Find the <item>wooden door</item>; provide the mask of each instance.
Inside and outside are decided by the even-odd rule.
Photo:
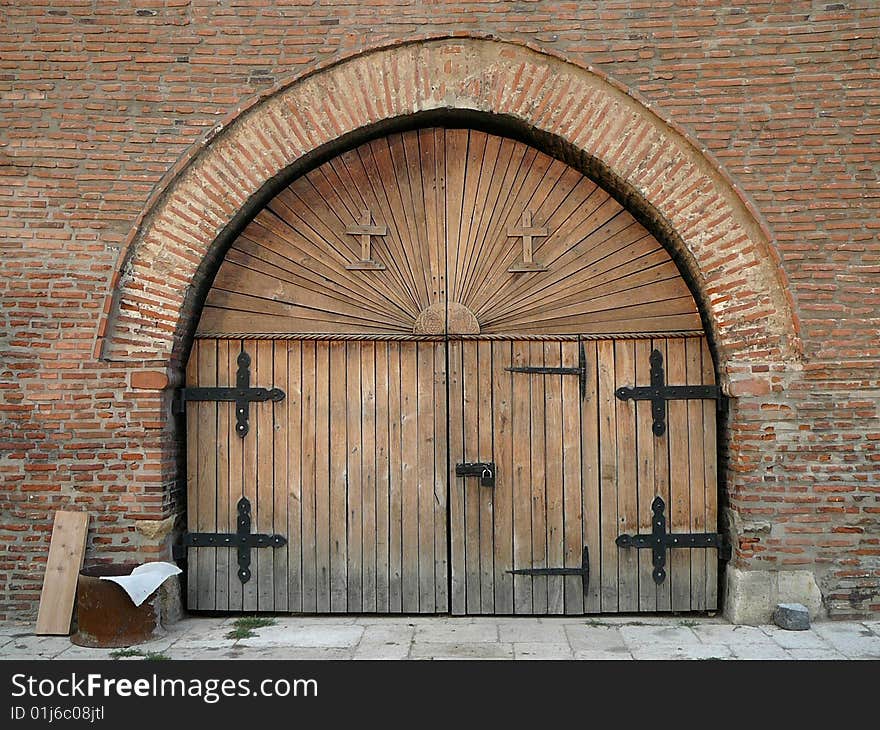
[[[651,532],[653,498],[663,497],[668,531],[688,533],[717,531],[714,400],[668,401],[664,434],[653,433],[650,401],[619,400],[616,388],[650,385],[650,353],[661,352],[668,385],[712,384],[713,370],[696,303],[667,250],[618,201],[579,171],[520,142],[473,130],[430,128],[389,135],[348,150],[292,181],[255,215],[231,244],[207,296],[187,370],[188,387],[234,386],[239,352],[251,355],[251,384],[285,391],[285,400],[250,404],[250,431],[240,438],[233,403],[192,402],[187,407],[189,532],[229,534],[236,530],[238,501],[248,498],[253,532],[286,539],[283,547],[251,549],[251,578],[242,584],[235,549],[195,545],[189,552],[189,606],[206,610],[524,614],[713,609],[716,605],[717,550],[676,548],[668,551],[665,581],[654,583],[650,551],[617,546],[618,535]],[[494,488],[455,475],[455,464],[486,460],[498,465]],[[583,359],[583,375],[523,372],[522,368],[578,368]],[[587,549],[590,577],[586,590],[577,571]],[[568,575],[533,573],[557,568]]]
[[[450,341],[449,348],[451,609],[456,614],[572,614],[612,612],[712,610],[717,606],[717,549],[670,549],[664,583],[654,583],[650,550],[621,549],[615,542],[621,533],[652,533],[652,500],[660,495],[666,504],[667,530],[678,533],[715,532],[717,520],[714,401],[671,401],[668,407],[668,427],[661,437],[653,433],[650,401],[624,402],[615,397],[617,387],[650,384],[650,352],[662,352],[669,384],[702,385],[714,383],[710,356],[702,338],[656,340],[546,341]],[[460,462],[495,462],[495,487],[481,487],[479,479],[455,476],[454,465]],[[509,571],[555,568],[584,569],[584,547],[589,561],[589,583],[576,575],[521,575]],[[578,369],[582,363],[583,376],[576,374],[523,373],[510,368]]]

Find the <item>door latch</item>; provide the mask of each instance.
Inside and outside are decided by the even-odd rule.
[[[465,462],[456,465],[456,476],[461,476],[465,477],[474,476],[480,477],[480,486],[495,487],[495,466],[494,462]]]

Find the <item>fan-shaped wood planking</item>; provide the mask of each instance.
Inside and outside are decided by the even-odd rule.
[[[471,310],[482,334],[596,334],[682,332],[702,329],[695,301],[666,250],[609,194],[574,169],[522,143],[476,131],[433,128],[390,135],[344,153],[294,181],[263,209],[232,244],[209,293],[198,329],[201,336],[234,333],[404,335],[416,332],[420,313],[456,303],[456,311]],[[515,272],[524,260],[524,239],[514,234],[521,229],[524,211],[535,229],[547,229],[533,239],[535,271]],[[361,266],[363,236],[353,232],[366,223],[375,233],[369,237],[369,262]]]

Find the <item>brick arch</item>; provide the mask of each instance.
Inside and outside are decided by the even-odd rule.
[[[183,356],[206,282],[223,250],[222,240],[266,189],[293,167],[361,130],[434,110],[461,110],[499,116],[583,156],[585,165],[614,183],[617,193],[647,212],[689,274],[717,351],[722,377],[748,372],[748,365],[798,359],[800,352],[797,320],[769,232],[747,200],[710,157],[673,124],[660,118],[646,105],[600,73],[527,46],[483,38],[434,38],[373,50],[308,73],[253,104],[198,149],[164,187],[129,238],[97,338],[101,358],[116,361],[154,361],[175,367]]]

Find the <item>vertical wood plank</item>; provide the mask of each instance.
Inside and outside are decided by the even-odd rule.
[[[530,441],[530,491],[531,522],[529,531],[531,538],[531,564],[535,567],[549,567],[547,561],[547,526],[546,511],[547,493],[545,441],[546,436],[545,415],[545,381],[553,377],[537,375],[529,377],[531,390],[529,399],[531,428]],[[546,614],[548,607],[548,583],[551,579],[545,576],[535,576],[532,583],[532,614]],[[531,342],[529,346],[529,366],[543,367],[545,363],[542,342]]]
[[[230,403],[198,402],[198,459],[199,487],[197,532],[213,533],[217,531],[217,416],[219,408],[233,408]],[[216,549],[204,548],[198,550],[198,608],[202,610],[214,610],[216,606]],[[217,340],[202,341],[198,351],[198,374],[200,387],[214,387],[218,386],[217,373]]]
[[[466,529],[466,491],[468,487],[466,478],[454,476],[454,465],[467,460],[467,452],[465,420],[464,412],[466,407],[467,389],[463,379],[469,375],[463,367],[465,351],[469,343],[453,340],[448,343],[449,381],[449,411],[450,485],[450,507],[451,601],[453,614],[460,615],[467,613],[470,608],[467,604],[468,588],[467,558],[465,541]]]
[[[260,424],[255,412],[255,403],[250,407],[249,432],[241,441],[244,461],[243,494],[251,503],[252,529],[257,530],[260,509],[258,487],[259,474],[258,451],[258,437],[260,430]],[[243,585],[243,609],[247,611],[258,611],[260,607],[259,595],[260,583],[260,574],[263,567],[257,554],[263,551],[252,551],[250,570],[251,570],[251,579]],[[254,342],[244,342],[241,347],[251,356],[251,382],[256,383],[259,376],[259,352]],[[234,404],[229,404],[229,408],[234,408]]]
[[[419,595],[419,533],[418,408],[417,372],[418,342],[401,343],[401,393],[400,397],[402,446],[401,451],[401,493],[402,553],[401,575],[402,591],[402,611],[416,613],[420,610]]]
[[[287,355],[288,375],[286,400],[287,416],[287,432],[284,444],[288,457],[288,482],[286,491],[288,510],[288,611],[293,612],[303,611],[303,571],[302,567],[303,551],[303,484],[302,421],[302,357],[303,343],[299,341],[292,341],[288,344]]]
[[[495,598],[495,612],[500,615],[514,613],[512,576],[507,571],[513,568],[512,503],[513,472],[512,435],[512,389],[510,373],[504,370],[511,366],[512,347],[510,342],[492,342],[493,434],[495,448],[496,482],[494,493],[495,538],[494,544]]]
[[[253,431],[247,438],[252,436],[257,462],[257,500],[253,513],[253,531],[270,534],[274,531],[274,446],[273,411],[278,407],[274,402],[251,403],[250,418]],[[259,568],[255,576],[258,581],[257,608],[262,611],[275,611],[274,568],[274,548],[252,550],[252,565],[256,562]],[[257,341],[255,345],[252,373],[252,385],[271,388],[274,382],[274,341]]]
[[[416,414],[418,426],[418,509],[417,513],[418,533],[419,588],[419,611],[433,613],[436,605],[434,545],[434,489],[435,461],[434,426],[434,370],[433,343],[423,342],[417,344],[417,358],[418,402]]]
[[[718,517],[717,452],[717,406],[715,400],[705,400],[703,404],[703,453],[705,500],[705,526],[708,532],[719,530]],[[717,610],[718,574],[718,550],[712,549],[706,553],[706,610]],[[715,375],[712,357],[706,338],[701,338],[702,385],[715,385]]]
[[[667,430],[670,454],[670,501],[667,505],[667,528],[669,532],[687,532],[690,524],[689,439],[687,401],[671,400],[667,403]],[[667,552],[667,579],[671,584],[672,611],[688,611],[691,607],[690,565],[692,549],[672,549]],[[667,355],[664,365],[667,385],[686,384],[686,355],[684,339],[670,339],[667,343]]]
[[[273,602],[275,611],[290,611],[288,596],[290,567],[289,554],[291,542],[289,531],[289,466],[290,454],[288,443],[290,399],[290,367],[288,360],[289,342],[277,340],[274,344],[273,380],[270,386],[280,388],[285,394],[285,399],[279,403],[269,403],[265,404],[267,410],[271,409],[274,420],[272,435],[273,469],[273,514],[272,531],[287,537],[287,545],[277,549],[269,549],[273,562]]]
[[[376,507],[376,346],[373,342],[364,342],[360,344],[361,408],[363,422],[361,459],[362,469],[362,580],[362,612],[376,612],[377,540]]]
[[[299,435],[300,449],[302,455],[301,494],[301,530],[300,547],[302,554],[302,612],[316,612],[318,608],[318,577],[316,499],[316,456],[318,449],[317,437],[318,431],[317,406],[317,343],[307,341],[302,343],[302,427]],[[324,450],[327,445],[321,444],[320,448]]]
[[[237,498],[230,500],[230,461],[229,444],[230,436],[239,439],[234,431],[235,421],[233,408],[227,404],[219,404],[217,411],[217,479],[216,488],[217,510],[216,531],[226,533],[235,532],[237,519],[235,512]],[[227,548],[215,549],[215,610],[222,611],[229,610],[230,579],[239,584],[237,576],[237,556],[235,550]],[[236,343],[229,340],[218,340],[217,345],[217,384],[235,383],[234,378],[230,381],[229,366],[230,349],[235,350]]]
[[[341,433],[331,434],[331,429],[341,418],[344,425],[344,405],[331,421],[331,396],[337,396],[340,388],[344,390],[344,366],[337,362],[331,373],[330,346],[327,342],[316,342],[315,385],[316,420],[315,431],[315,529],[316,563],[316,610],[321,613],[344,609],[345,575],[332,577],[332,585],[336,590],[335,606],[331,599],[331,578],[333,569],[339,569],[339,545],[335,546],[337,561],[331,562],[331,536],[336,536],[331,527],[331,519],[344,525],[345,513],[344,503],[335,515],[331,510],[330,493],[331,465],[330,451],[333,444],[345,444],[344,427]],[[335,462],[344,476],[344,464],[337,453]],[[343,550],[341,571],[345,564]]]
[[[467,613],[480,613],[481,600],[480,543],[480,526],[479,522],[480,492],[485,488],[479,487],[479,480],[474,478],[457,478],[463,489],[464,512],[463,537],[465,557]],[[490,459],[480,452],[479,431],[479,420],[477,346],[476,342],[455,343],[461,344],[463,358],[462,371],[463,401],[462,416],[464,425],[463,462],[476,462]]]
[[[637,526],[634,533],[649,534],[652,528],[651,503],[657,494],[655,482],[655,437],[652,431],[652,418],[650,401],[635,401],[636,416],[637,468],[638,491],[637,500]],[[652,578],[653,565],[651,550],[637,550],[639,597],[639,610],[644,611],[658,611],[657,598],[657,587]],[[640,340],[635,343],[635,373],[634,386],[650,386],[650,356],[652,348],[650,340]]]
[[[434,415],[433,434],[435,455],[434,462],[432,503],[434,528],[434,572],[435,612],[447,612],[449,607],[448,592],[448,547],[447,537],[449,472],[447,426],[447,384],[446,347],[445,343],[430,343],[434,361]]]
[[[328,547],[329,551],[329,580],[330,602],[329,609],[332,613],[358,609],[360,591],[359,580],[356,593],[352,594],[350,576],[359,569],[359,553],[356,565],[350,556],[351,546],[354,541],[351,531],[352,516],[349,512],[354,501],[349,491],[357,491],[357,510],[354,516],[360,521],[359,486],[359,438],[356,453],[352,457],[349,439],[351,423],[348,416],[348,406],[353,396],[348,384],[352,375],[348,366],[347,349],[349,345],[356,347],[356,343],[330,342],[329,350],[329,468],[324,487],[319,478],[318,487],[319,495],[326,490],[328,508],[324,519],[329,521]],[[360,406],[359,389],[355,408]],[[357,469],[357,480],[351,473],[352,469]],[[319,499],[319,520],[321,515]],[[352,464],[357,459],[357,467]]]
[[[635,402],[615,399],[616,415],[617,480],[618,521],[618,535],[622,532],[634,533],[637,529],[639,521],[637,498],[637,467]],[[621,612],[633,612],[638,611],[639,582],[637,549],[619,550],[618,557],[618,607]],[[615,341],[615,377],[616,387],[632,385],[635,379],[634,358],[634,342],[630,340]]]
[[[227,527],[230,532],[235,531],[237,524],[237,503],[244,494],[244,459],[245,439],[240,438],[234,430],[236,419],[233,404],[224,404],[226,413],[227,437],[229,456],[228,476],[229,480],[228,495]],[[230,611],[244,611],[244,587],[238,578],[237,551],[233,549],[227,549],[228,571],[228,605]],[[237,359],[242,349],[242,343],[238,341],[229,341],[227,349],[225,367],[220,363],[219,373],[223,374],[223,383],[235,384],[238,367]]]
[[[342,491],[336,498],[341,504],[346,504],[347,514],[347,537],[345,542],[339,535],[339,543],[347,546],[347,612],[361,613],[363,609],[363,490],[364,486],[362,458],[363,447],[362,438],[362,395],[360,350],[364,343],[347,341],[344,345],[345,357],[345,370],[344,407],[347,419],[346,438],[347,448],[346,452],[347,472],[345,480],[338,483]],[[346,555],[344,547],[340,554]]]
[[[652,435],[652,442],[654,446],[655,486],[655,496],[660,496],[667,506],[667,519],[669,514],[668,509],[671,504],[670,487],[670,458],[669,431],[668,426],[663,435],[658,437]],[[672,611],[672,591],[671,582],[668,578],[656,588],[657,611]],[[652,349],[658,350],[662,356],[665,364],[667,360],[667,339],[662,339],[652,340]],[[653,424],[653,417],[650,413],[651,407],[650,401],[645,401],[642,405],[648,412],[648,417]],[[650,383],[650,363],[647,364],[648,370],[647,379]],[[650,533],[651,517],[649,514],[647,525]],[[668,571],[670,566],[666,565]]]
[[[404,612],[402,575],[403,569],[403,450],[402,371],[402,353],[405,347],[410,347],[409,343],[391,342],[389,346],[389,394],[388,419],[389,431],[389,612]]]
[[[588,546],[591,566],[591,575],[588,594],[585,598],[584,610],[588,613],[598,613],[601,609],[602,564],[602,548],[600,489],[599,389],[598,348],[596,341],[580,343],[583,348],[586,371],[585,396],[581,410],[581,446],[583,497],[584,542]]]
[[[689,485],[690,499],[689,522],[689,532],[702,533],[706,532],[706,510],[705,459],[703,439],[704,430],[703,419],[703,402],[698,400],[688,400],[686,405],[687,409]],[[706,564],[709,550],[703,549],[691,550],[691,592],[690,601],[691,611],[706,611]],[[702,381],[701,341],[696,338],[685,339],[686,361],[686,383],[692,385],[699,385]]]
[[[563,477],[564,542],[564,567],[581,567],[584,541],[583,528],[583,505],[581,457],[581,437],[579,430],[581,419],[581,401],[578,378],[561,375],[563,431],[562,435]],[[584,609],[583,580],[577,576],[565,576],[564,598],[566,614],[581,614]],[[578,367],[579,347],[577,342],[563,342],[561,347],[562,367]]]
[[[195,401],[186,404],[187,512],[187,531],[196,532],[198,528],[198,511],[200,484],[200,477],[198,459],[198,443],[199,404]],[[187,605],[190,610],[198,609],[198,548],[190,547],[187,551]],[[199,387],[199,350],[203,340],[194,340],[186,369],[186,386],[191,387]]]
[[[530,427],[529,392],[531,375],[511,372],[508,376],[512,389],[512,428],[511,432],[513,460],[512,468],[513,530],[513,568],[532,568],[531,520]],[[532,587],[534,578],[530,576],[514,575],[514,614],[532,614]],[[513,341],[512,346],[512,367],[528,366],[529,348],[527,343]]]
[[[494,561],[494,489],[480,489],[478,493],[479,501],[479,541],[480,601],[479,613],[490,614],[495,613],[494,584],[495,576]],[[493,435],[492,343],[483,341],[474,344],[477,352],[477,359],[473,376],[477,379],[478,387],[477,413],[479,454],[482,460],[494,461]]]
[[[609,341],[599,341],[597,345],[598,358],[600,471],[601,529],[602,537],[601,560],[601,611],[606,612],[618,612],[618,548],[615,541],[618,534],[617,493],[616,406],[615,402],[614,343]]]
[[[376,383],[375,397],[376,409],[375,469],[376,571],[376,610],[380,613],[390,612],[389,597],[390,534],[389,515],[389,428],[390,424],[389,403],[389,376],[388,361],[390,344],[386,342],[377,342],[375,346],[376,359],[375,363]]]
[[[565,565],[565,533],[563,499],[563,423],[562,376],[546,376],[544,385],[545,415],[545,479],[547,487],[546,504],[546,531],[547,553],[546,558],[548,567],[559,567]],[[565,581],[560,578],[552,578],[547,581],[547,611],[551,614],[563,614],[565,610]],[[559,342],[544,342],[544,364],[549,367],[559,367],[562,361],[561,346]]]

